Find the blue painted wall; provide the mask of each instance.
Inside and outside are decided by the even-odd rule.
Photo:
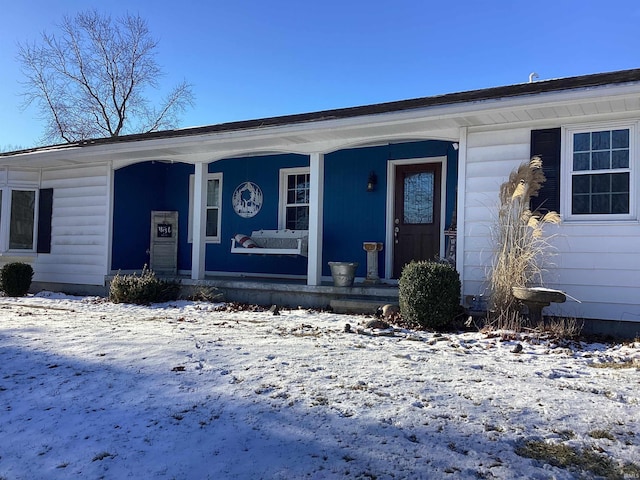
[[[144,265],[149,263],[149,257],[147,253],[150,243],[151,210],[179,211],[179,226],[178,269],[191,268],[191,249],[187,241],[188,199],[189,177],[194,171],[193,165],[158,162],[144,162],[116,170],[114,174],[114,214],[113,229],[112,270],[140,270]]]
[[[323,275],[330,275],[328,261],[359,261],[358,276],[366,276],[366,255],[362,248],[363,241],[385,241],[386,191],[387,187],[386,168],[388,160],[444,156],[448,158],[446,226],[450,225],[455,199],[455,188],[457,176],[457,154],[449,142],[423,141],[375,147],[357,148],[338,151],[325,156],[325,171]],[[250,234],[255,229],[278,229],[279,176],[280,168],[309,167],[309,156],[291,154],[282,154],[220,160],[210,163],[207,170],[211,173],[222,172],[221,244],[206,244],[205,270],[216,272],[240,272],[305,275],[307,270],[307,259],[303,257],[246,255],[230,253],[231,239],[236,233]],[[114,217],[112,269],[139,269],[149,261],[150,214],[151,210],[175,210],[179,212],[178,270],[190,270],[192,246],[187,240],[188,224],[189,176],[194,173],[194,165],[157,162],[145,162],[116,170],[114,180]],[[263,190],[264,202],[259,214],[251,218],[240,217],[233,210],[231,200],[235,187],[247,181],[255,182]],[[370,171],[376,172],[378,182],[374,192],[366,192],[366,184]],[[380,276],[384,274],[381,254],[380,261]]]
[[[307,268],[306,257],[268,256],[230,254],[231,238],[237,233],[250,234],[253,230],[278,228],[279,174],[280,168],[309,167],[308,156],[289,154],[224,160],[211,163],[207,168],[210,173],[223,172],[221,218],[221,244],[206,244],[206,257],[205,268],[209,271],[267,273],[305,275]],[[188,224],[189,176],[194,173],[194,165],[157,162],[145,162],[118,169],[114,175],[114,218],[112,260],[112,270],[138,270],[149,263],[150,215],[151,210],[176,210],[179,214],[178,270],[191,270],[192,243],[188,243]],[[234,212],[231,201],[232,195],[237,186],[247,181],[251,181],[259,185],[264,195],[264,203],[259,213],[251,218],[242,218]]]
[[[209,173],[223,172],[221,244],[207,244],[205,270],[210,271],[266,273],[305,275],[307,270],[307,258],[298,256],[267,256],[234,254],[230,253],[232,236],[239,233],[250,235],[252,231],[263,229],[278,230],[279,176],[280,168],[309,167],[309,156],[293,154],[273,155],[221,160],[211,163],[208,168]],[[257,184],[263,192],[263,205],[258,214],[250,218],[243,218],[236,214],[232,206],[232,195],[237,187],[247,181]]]
[[[457,153],[451,146],[451,142],[435,141],[422,141],[343,150],[325,156],[324,236],[323,251],[323,275],[330,275],[328,261],[355,261],[359,263],[356,276],[366,276],[366,254],[361,246],[364,241],[384,242],[386,220],[387,161],[392,160],[443,156],[447,156],[447,186],[446,227],[450,224],[455,198],[455,188],[457,176]],[[372,192],[365,191],[370,170],[374,171],[378,179],[377,188]],[[379,263],[380,270],[379,275],[383,276],[383,254],[380,254]]]

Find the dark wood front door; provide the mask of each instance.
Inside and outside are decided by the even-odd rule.
[[[399,278],[404,265],[413,260],[433,260],[439,255],[440,249],[441,163],[428,164],[397,165],[395,173],[394,224],[393,278]]]

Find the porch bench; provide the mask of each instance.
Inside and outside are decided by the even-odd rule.
[[[252,247],[244,246],[240,245],[240,237],[243,235],[236,235],[232,240],[231,249],[231,253],[238,254],[271,255],[296,255],[307,256],[308,252],[308,231],[304,230],[293,230],[286,229],[282,230],[260,230],[252,232],[250,238],[256,245]]]

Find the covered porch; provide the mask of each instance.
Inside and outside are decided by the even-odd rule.
[[[215,278],[265,278],[294,279],[293,284],[323,287],[330,286],[332,262],[353,262],[359,264],[356,275],[360,280],[369,276],[369,254],[364,247],[368,244],[380,246],[373,255],[377,264],[371,268],[376,279],[391,285],[397,282],[403,265],[411,260],[442,258],[455,261],[451,241],[455,231],[458,154],[456,142],[428,139],[340,149],[330,153],[305,155],[286,153],[268,155],[253,153],[201,163],[173,162],[160,160],[132,163],[115,170],[111,273],[140,270],[145,264],[157,273],[182,276],[196,283]],[[292,193],[304,199],[301,204],[294,204],[290,211],[302,212],[303,225],[294,228],[304,236],[305,251],[281,253],[273,249],[247,249],[238,246],[236,239],[265,232],[280,232],[291,227],[283,222],[286,196]],[[241,215],[234,204],[238,188],[250,183],[258,192],[263,205],[252,215]],[[156,249],[172,259],[172,265],[154,261]],[[286,180],[294,180],[294,191]]]
[[[304,233],[305,252],[295,260],[296,267],[279,269],[279,265],[293,264],[292,257],[282,256],[278,266],[266,267],[269,255],[244,255],[242,260],[236,253],[258,254],[257,250],[244,251],[236,245],[229,250],[227,239],[232,239],[240,233],[248,235],[256,228],[286,228],[273,213],[260,214],[253,219],[238,220],[224,203],[230,196],[227,185],[220,198],[223,205],[218,209],[225,218],[222,222],[222,241],[215,245],[207,240],[207,184],[214,170],[227,179],[231,168],[252,172],[248,178],[270,193],[264,195],[266,206],[273,199],[276,186],[262,178],[277,177],[279,169],[277,163],[284,155],[265,157],[253,156],[241,157],[226,163],[194,164],[191,222],[192,241],[189,247],[190,261],[182,263],[178,270],[190,269],[190,279],[194,281],[206,280],[212,273],[290,273],[303,278],[306,286],[323,286],[330,274],[328,264],[332,262],[359,262],[358,274],[362,277],[368,268],[364,244],[379,244],[374,271],[384,281],[398,280],[402,267],[407,261],[446,258],[455,263],[456,196],[458,176],[458,144],[448,140],[430,140],[390,143],[373,146],[344,149],[329,153],[312,153],[306,156],[306,166],[298,170],[305,171],[303,193],[307,197],[304,227],[300,227]],[[243,165],[249,165],[264,157],[259,172]],[[235,219],[231,227],[227,222],[229,218]]]

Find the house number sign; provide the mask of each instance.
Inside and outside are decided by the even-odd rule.
[[[160,238],[171,238],[172,236],[172,224],[168,224],[164,223],[166,224],[158,224],[157,227],[157,237]]]
[[[240,216],[244,218],[249,218],[255,216],[261,209],[263,202],[263,194],[259,186],[252,182],[244,182],[235,189],[232,199],[233,210]]]

